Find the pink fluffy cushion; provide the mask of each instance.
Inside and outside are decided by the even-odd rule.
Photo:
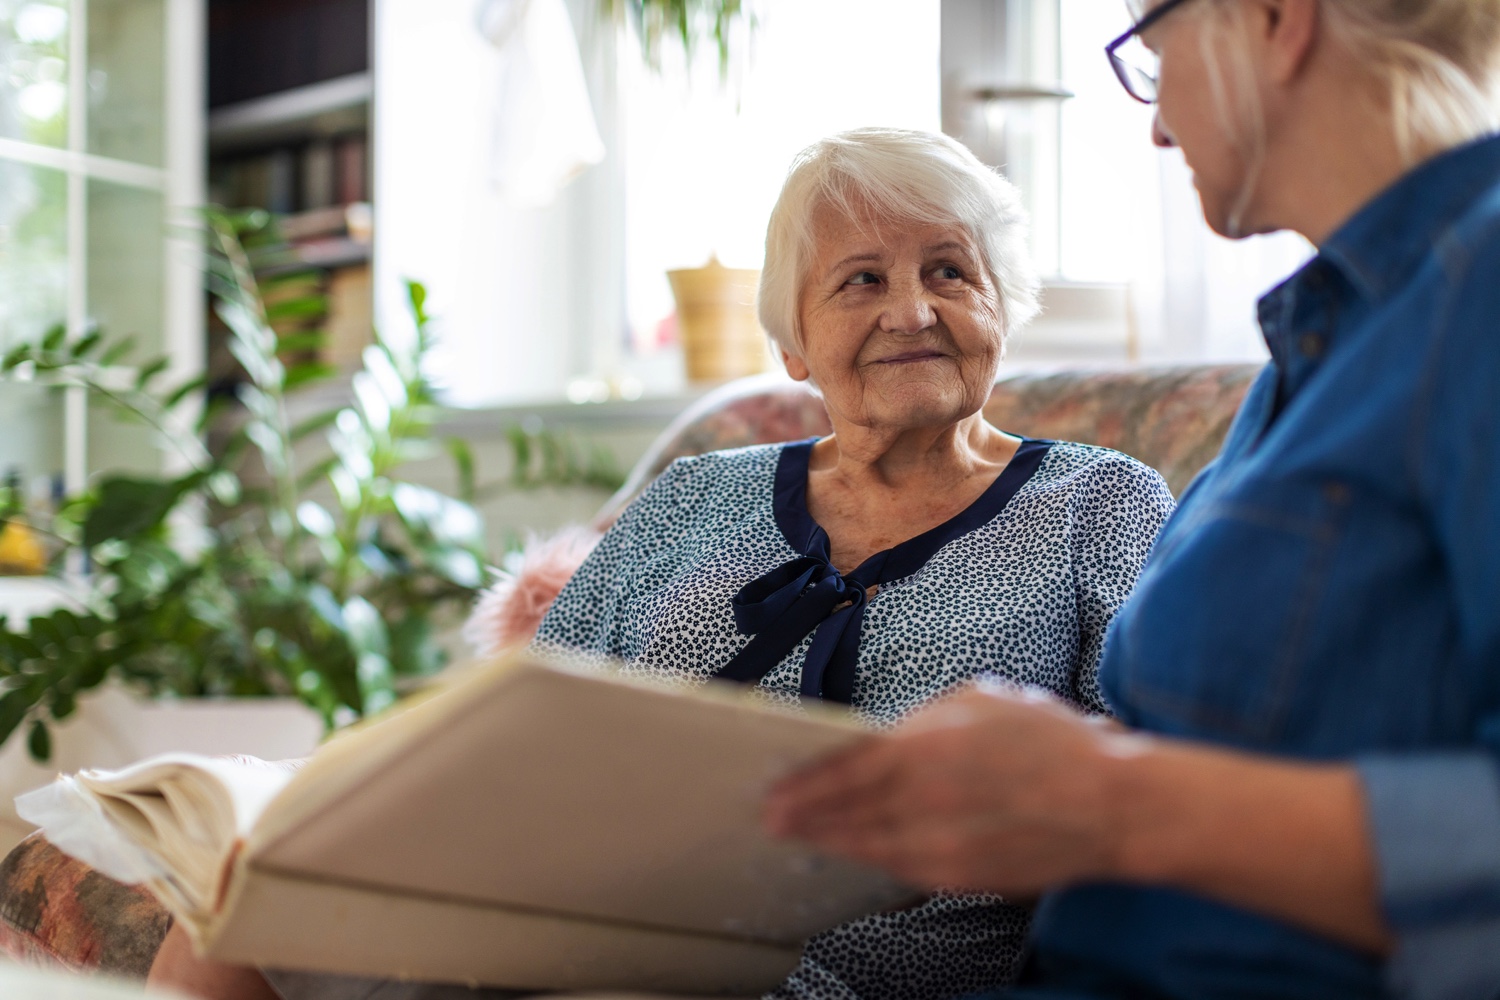
[[[497,581],[481,594],[463,630],[464,637],[479,658],[491,656],[506,648],[527,643],[534,637],[542,619],[563,587],[598,543],[602,533],[590,527],[574,526],[547,537],[532,538],[521,554],[518,564],[499,572]]]

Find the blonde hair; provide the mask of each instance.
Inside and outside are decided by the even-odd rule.
[[[1445,150],[1500,128],[1500,109],[1496,105],[1496,84],[1500,71],[1500,0],[1323,0],[1330,31],[1389,80],[1393,129],[1403,156],[1411,162],[1423,146]]]
[[[903,129],[865,128],[833,135],[809,146],[795,157],[769,221],[758,298],[760,323],[779,346],[795,354],[804,345],[798,304],[814,246],[814,213],[827,205],[854,219],[864,210],[917,224],[958,225],[977,243],[982,262],[997,292],[1006,335],[1028,323],[1038,311],[1039,281],[1028,253],[1026,216],[1016,188],[957,141],[945,135]]]
[[[1411,166],[1424,153],[1451,148],[1500,128],[1500,106],[1496,103],[1500,64],[1500,0],[1320,0],[1320,8],[1327,31],[1388,83],[1392,130],[1403,159]],[[1232,43],[1216,48],[1234,54],[1237,83],[1232,99],[1218,66],[1214,42],[1227,39],[1204,32],[1202,45],[1219,114],[1234,124],[1255,168],[1264,154],[1264,125],[1243,47]],[[1234,13],[1235,27],[1242,27],[1243,4],[1237,0],[1216,0],[1219,28],[1230,28],[1226,12]]]

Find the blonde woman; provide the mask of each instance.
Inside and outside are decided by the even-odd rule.
[[[919,881],[1024,897],[1042,894],[1019,997],[1342,997],[1489,998],[1500,994],[1500,155],[1494,90],[1500,58],[1500,0],[1159,0],[1108,51],[1132,96],[1157,105],[1154,140],[1186,155],[1209,224],[1228,237],[1294,229],[1319,247],[1317,257],[1261,301],[1260,318],[1273,360],[1247,400],[1218,460],[1189,488],[1109,634],[1100,675],[1106,699],[1129,729],[1098,727],[1052,699],[980,689],[925,711],[896,731],[786,783],[768,807],[771,827]],[[1125,49],[1139,41],[1149,59],[1132,64]]]

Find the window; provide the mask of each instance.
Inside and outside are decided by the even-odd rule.
[[[1128,16],[1126,5],[1077,0],[758,0],[759,32],[727,88],[718,87],[715,53],[707,50],[691,68],[670,51],[660,75],[644,67],[636,41],[599,22],[594,0],[567,0],[595,115],[608,154],[544,207],[522,207],[501,199],[489,176],[502,76],[501,57],[476,29],[473,0],[382,0],[376,13],[376,295],[378,324],[390,334],[406,327],[400,279],[412,276],[429,284],[431,310],[444,324],[433,372],[459,406],[560,400],[579,383],[665,395],[683,386],[666,270],[701,265],[714,253],[727,266],[758,267],[768,214],[793,153],[823,134],[869,124],[939,129],[974,140],[946,118],[953,88],[999,94],[981,107],[985,129],[1009,143],[975,150],[1004,166],[1021,186],[1033,213],[1034,253],[1050,284],[1047,315],[1018,343],[1019,355],[1052,360],[1261,358],[1264,353],[1254,321],[1254,298],[1308,255],[1305,243],[1288,236],[1231,243],[1208,233],[1180,157],[1150,145],[1150,111],[1123,95],[1101,51]],[[972,65],[955,74],[949,50],[956,45]],[[1071,301],[1082,320],[1066,331]],[[1086,335],[1056,350],[1077,329]]]
[[[748,72],[725,92],[714,87],[716,55],[707,52],[689,74],[679,63],[654,74],[638,61],[627,61],[623,75],[629,104],[626,135],[626,269],[631,344],[638,363],[646,362],[670,340],[670,329],[663,326],[675,308],[665,275],[667,269],[702,266],[714,254],[729,267],[760,268],[767,221],[793,156],[812,142],[834,132],[870,125],[939,129],[938,12],[937,0],[863,0],[855,7],[846,0],[783,0],[764,5]],[[670,351],[667,364],[681,364]]]
[[[1066,281],[1126,285],[1142,358],[1162,360],[1261,360],[1267,355],[1256,323],[1255,300],[1309,257],[1308,244],[1292,233],[1232,242],[1213,234],[1203,221],[1191,177],[1179,152],[1158,150],[1149,139],[1153,110],[1127,97],[1103,57],[1103,46],[1130,21],[1125,3],[1101,4],[1096,0],[1032,0],[1057,4],[1061,77],[1074,97],[1061,103],[1059,210],[1057,217],[1058,276]]]
[[[548,206],[522,208],[499,197],[488,175],[501,80],[499,56],[475,29],[474,0],[385,0],[376,13],[376,319],[386,332],[406,329],[400,279],[414,277],[429,284],[431,311],[443,321],[433,373],[460,406],[562,399],[576,379],[629,384],[650,394],[671,393],[683,385],[681,356],[656,336],[673,310],[665,270],[701,264],[715,251],[726,264],[759,267],[766,220],[793,153],[823,134],[865,124],[938,128],[938,0],[762,0],[750,68],[728,89],[719,88],[714,52],[690,69],[669,56],[659,77],[644,66],[637,43],[598,22],[595,0],[570,0],[570,12],[607,158],[578,177]]]
[[[96,326],[112,336],[134,335],[140,356],[170,355],[175,373],[186,378],[200,365],[202,303],[197,261],[169,228],[192,221],[181,210],[201,204],[201,0],[0,0],[0,219],[0,345],[31,339],[60,323],[73,338]],[[63,474],[71,491],[81,487],[91,468],[156,465],[160,460],[147,434],[90,412],[82,391],[8,385],[0,400],[7,432],[0,441],[0,466],[19,469],[33,481]]]

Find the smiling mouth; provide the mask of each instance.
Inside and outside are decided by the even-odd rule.
[[[940,352],[927,350],[920,350],[903,353],[880,359],[878,364],[906,364],[941,359],[947,357]]]

